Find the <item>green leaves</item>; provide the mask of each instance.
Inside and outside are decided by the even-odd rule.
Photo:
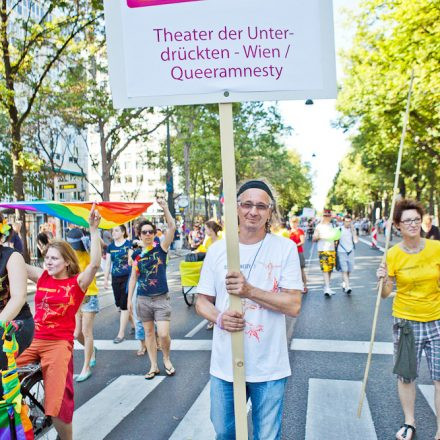
[[[438,187],[440,158],[440,138],[437,128],[440,122],[440,38],[440,9],[431,0],[391,0],[385,3],[380,0],[364,0],[361,5],[361,11],[356,18],[357,30],[352,48],[342,55],[345,60],[345,75],[336,106],[341,113],[338,126],[351,131],[352,151],[356,160],[350,164],[346,162],[341,163],[341,171],[348,170],[354,165],[362,167],[365,172],[383,183],[383,188],[369,191],[370,197],[381,197],[391,194],[392,190],[411,70],[415,70],[415,77],[410,117],[404,152],[400,190],[402,194],[432,202],[432,192]],[[347,202],[353,203],[352,196],[346,196]],[[335,186],[329,196],[336,196]],[[415,179],[414,175],[425,177]]]
[[[292,130],[283,124],[281,116],[276,106],[258,102],[250,103],[234,104],[234,133],[237,182],[250,178],[265,177],[273,184],[279,194],[280,204],[287,212],[294,203],[303,206],[309,203],[312,190],[309,169],[301,162],[300,158],[295,152],[287,151],[282,142],[283,136]],[[173,112],[172,122],[176,135],[171,143],[173,162],[179,166],[183,187],[190,185],[189,194],[203,195],[203,180],[214,198],[218,197],[222,191],[221,149],[220,143],[218,105],[207,105],[205,106],[190,106],[176,107]],[[162,150],[162,161],[164,157],[164,150]]]

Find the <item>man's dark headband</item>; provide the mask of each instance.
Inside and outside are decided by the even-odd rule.
[[[244,192],[249,189],[260,189],[266,192],[269,196],[272,201],[274,201],[274,198],[270,189],[267,184],[262,181],[258,180],[252,180],[243,184],[240,188],[237,193],[237,197],[238,197]]]

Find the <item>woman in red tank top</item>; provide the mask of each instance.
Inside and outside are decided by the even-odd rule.
[[[17,360],[17,365],[24,365],[35,362],[41,362],[45,391],[45,414],[52,417],[53,424],[62,440],[72,440],[72,422],[74,405],[73,392],[73,344],[75,324],[75,315],[83,300],[87,289],[93,280],[101,262],[101,246],[98,226],[101,218],[93,205],[89,219],[91,239],[91,262],[81,274],[78,261],[74,251],[68,243],[63,240],[55,239],[49,242],[44,254],[45,270],[40,268],[27,265],[28,278],[37,283],[37,291],[35,297],[35,336],[31,345]]]

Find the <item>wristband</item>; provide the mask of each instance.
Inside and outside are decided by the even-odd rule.
[[[218,315],[216,320],[216,324],[220,329],[224,330],[223,323],[222,324],[223,311],[222,313],[218,313],[220,314]]]

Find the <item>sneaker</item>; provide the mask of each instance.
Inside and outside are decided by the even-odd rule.
[[[325,289],[324,292],[324,296],[329,297],[331,297],[332,294],[330,289]]]
[[[345,282],[342,282],[341,287],[343,292],[346,292],[345,286]]]
[[[335,295],[336,292],[334,291],[330,288],[329,287],[328,291],[330,294],[331,295]]]
[[[349,295],[352,293],[352,289],[350,288],[349,288],[345,290],[345,293]]]

